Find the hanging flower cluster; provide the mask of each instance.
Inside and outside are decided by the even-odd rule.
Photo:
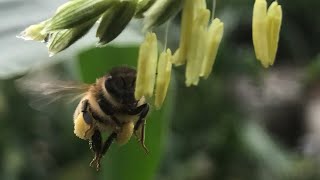
[[[125,28],[133,18],[138,18],[143,19],[143,30],[147,33],[144,41],[140,47],[137,70],[137,75],[135,97],[139,99],[144,96],[151,97],[155,94],[155,106],[160,108],[165,99],[170,80],[172,64],[176,66],[185,65],[186,69],[185,74],[186,79],[185,82],[187,86],[198,85],[200,78],[208,78],[212,70],[219,47],[221,41],[223,37],[224,25],[219,18],[214,18],[213,14],[207,7],[206,0],[72,0],[59,7],[53,17],[34,25],[29,26],[19,36],[26,40],[32,40],[46,42],[50,55],[53,55],[67,48],[87,33],[97,21],[99,25],[96,32],[99,46],[105,45],[115,39]],[[252,25],[253,37],[253,43],[257,59],[260,60],[263,66],[268,67],[273,64],[276,55],[282,17],[282,12],[281,7],[277,2],[273,2],[267,10],[267,5],[266,0],[255,0],[253,11],[253,21]],[[158,50],[156,34],[149,32],[154,28],[164,23],[177,14],[182,9],[181,29],[179,47],[172,55],[171,49],[166,49],[161,53],[158,61]]]
[[[218,49],[220,43],[222,38],[224,25],[217,17],[210,24],[210,10],[207,9],[205,0],[187,0],[183,3],[181,32],[180,41],[180,45],[173,55],[172,55],[170,48],[161,53],[158,61],[158,57],[156,42],[156,34],[147,34],[146,38],[140,47],[140,50],[138,64],[138,71],[136,85],[136,100],[143,96],[150,97],[153,95],[154,83],[155,85],[155,107],[160,108],[166,96],[170,80],[172,64],[179,66],[180,65],[186,64],[186,85],[189,86],[198,84],[200,77],[207,78],[211,72]]]
[[[38,24],[32,25],[25,29],[18,37],[28,40],[32,40],[44,42],[46,43],[50,56],[51,56],[67,48],[83,36],[93,27],[96,22],[99,23],[96,33],[96,37],[99,39],[98,46],[102,46],[114,40],[125,28],[128,25],[132,18],[144,18],[144,28],[142,29],[148,30],[164,23],[173,15],[180,10],[183,0],[157,0],[159,1],[153,0],[71,0],[58,8],[52,17]]]

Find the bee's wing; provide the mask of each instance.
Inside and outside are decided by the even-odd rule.
[[[38,80],[26,78],[23,78],[16,80],[16,86],[22,93],[27,95],[31,98],[30,102],[30,106],[35,109],[39,110],[43,110],[49,105],[57,101],[63,102],[70,103],[82,97],[89,89],[90,85],[71,81],[52,80]]]

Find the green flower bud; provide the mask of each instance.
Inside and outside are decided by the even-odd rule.
[[[100,24],[97,31],[96,35],[99,39],[99,45],[103,45],[108,43],[116,38],[125,28],[131,20],[136,12],[137,2],[136,0],[133,0],[129,1],[122,1],[122,2],[111,7],[103,14]]]
[[[115,0],[72,0],[63,5],[57,10],[56,14],[52,17],[51,21],[47,24],[44,30],[46,32],[63,29],[69,29],[79,25],[96,18],[102,14],[104,12],[112,5],[117,1]]]
[[[51,34],[50,35],[49,40],[47,45],[49,52],[49,56],[52,56],[61,51],[67,48],[78,40],[86,34],[92,27],[95,23],[97,19],[95,19],[91,21],[70,29],[66,29],[54,32]]]
[[[172,17],[175,13],[179,12],[182,6],[183,0],[157,0],[144,14],[145,18],[144,23],[144,28],[143,26],[144,31],[148,30],[152,28],[160,25],[164,23]]]

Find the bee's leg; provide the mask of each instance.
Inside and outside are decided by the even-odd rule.
[[[147,108],[149,109],[150,108],[146,106],[150,106],[147,104],[148,103],[141,105],[137,107],[137,108],[127,112],[129,116],[130,115],[136,115],[140,113]]]
[[[96,169],[98,172],[101,166],[101,160],[104,155],[108,150],[114,140],[117,136],[117,135],[114,131],[107,139],[103,145],[102,147],[101,140],[99,146],[100,148],[98,153],[95,153],[95,156],[93,160],[91,161],[90,165],[92,168],[94,163],[95,163]]]
[[[100,161],[102,145],[102,138],[101,134],[99,130],[95,130],[95,131],[89,142],[90,149],[94,152],[94,157],[92,161],[90,162],[90,166],[93,167],[95,166],[97,170],[98,171],[100,167]]]
[[[108,138],[105,142],[101,150],[101,155],[103,156],[108,150],[110,146],[116,138],[117,137],[117,133],[113,132]]]
[[[146,146],[144,140],[145,142],[145,127],[146,123],[145,118],[148,113],[149,109],[149,105],[148,104],[145,104],[141,106],[145,106],[144,107],[141,112],[139,118],[134,127],[134,131],[135,135],[139,138],[139,141],[146,153],[147,155],[149,152],[149,151]],[[136,134],[139,129],[140,131],[140,135],[138,135]]]

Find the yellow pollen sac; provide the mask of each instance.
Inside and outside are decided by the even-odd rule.
[[[212,22],[208,30],[207,35],[207,46],[203,63],[202,64],[200,75],[201,77],[208,78],[208,77],[211,73],[216,57],[223,35],[224,29],[224,24],[217,18],[215,18]]]
[[[207,9],[199,9],[197,15],[196,19],[193,21],[193,25],[191,39],[189,49],[187,55],[186,76],[186,85],[188,86],[193,85],[197,85],[199,81],[199,77],[201,69],[201,66],[203,61],[207,46],[206,40],[208,21],[209,23],[210,11]],[[181,53],[181,48],[180,51]]]
[[[150,97],[153,95],[155,80],[157,64],[158,56],[157,38],[155,34],[153,33],[147,33],[146,37],[143,43],[141,44],[139,52],[138,64],[137,69],[137,74],[135,92],[135,97],[136,99],[140,99],[144,96]]]
[[[253,10],[252,31],[253,43],[255,51],[256,58],[261,61],[262,65],[266,68],[273,64],[274,62],[277,50],[280,30],[282,18],[282,11],[281,7],[277,2],[273,2],[267,12],[267,4],[266,0],[256,0],[254,6]]]
[[[85,140],[90,138],[93,134],[93,129],[90,125],[86,123],[83,117],[83,114],[82,111],[74,121],[74,134],[78,137]]]
[[[185,63],[187,56],[188,47],[190,39],[190,36],[192,32],[192,25],[194,17],[193,2],[193,0],[186,0],[188,1],[184,1],[183,9],[182,13],[181,26],[180,38],[179,47],[179,53],[177,54],[178,56],[173,63],[176,65],[182,65]]]
[[[280,31],[281,27],[282,19],[282,9],[280,5],[275,1],[270,6],[268,10],[268,14],[267,25],[268,29],[267,30],[268,36],[268,40],[269,60],[269,64],[272,65],[273,65],[277,51],[279,38]]]
[[[156,87],[155,96],[155,107],[159,109],[162,105],[165,99],[170,82],[171,76],[172,62],[171,64],[172,57],[171,50],[169,49],[167,49],[167,51],[160,54],[157,71]]]
[[[188,54],[191,38],[193,25],[193,21],[197,16],[198,10],[201,9],[206,9],[206,4],[205,0],[188,0],[184,1],[182,14],[181,25],[180,39],[179,46],[179,52],[175,52],[173,56],[177,56],[173,59],[173,64],[177,65],[177,66],[185,64],[185,63],[187,59],[187,52]]]

